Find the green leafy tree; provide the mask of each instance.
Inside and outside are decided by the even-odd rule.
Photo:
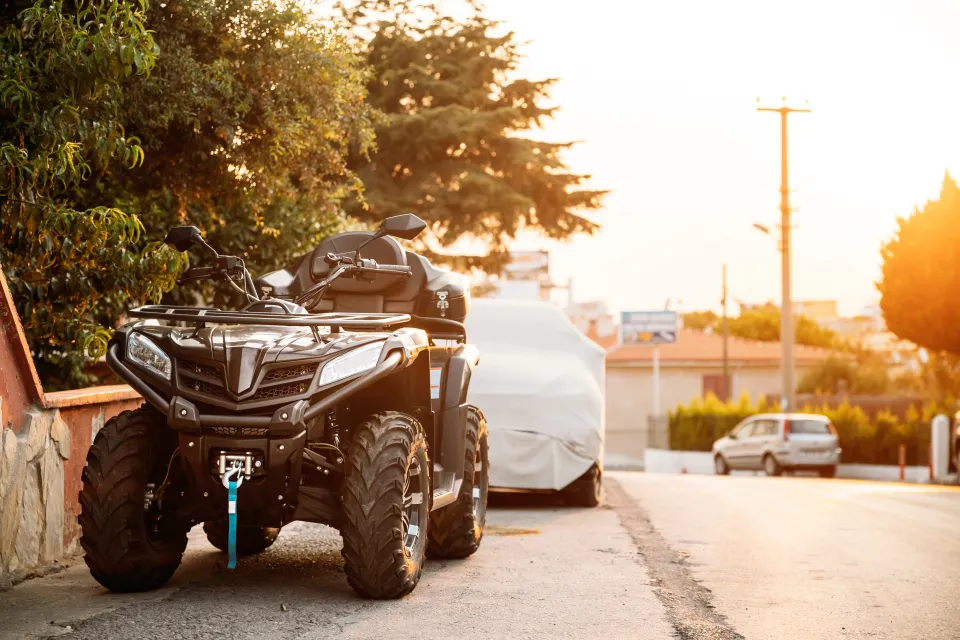
[[[709,329],[713,329],[718,326],[721,319],[715,312],[709,310],[705,311],[695,311],[682,314],[682,323],[684,328],[701,331]]]
[[[729,331],[731,335],[747,339],[774,342],[780,340],[780,309],[771,303],[763,306],[751,308],[743,311],[736,317],[729,320]],[[824,348],[830,348],[838,346],[837,336],[834,332],[817,324],[814,320],[802,315],[794,315],[795,331],[795,343],[801,345]]]
[[[823,362],[805,372],[798,385],[798,393],[825,393],[830,394],[845,391],[858,394],[883,394],[891,388],[891,381],[888,368],[878,355],[862,353],[855,358],[848,355],[833,355]]]
[[[534,229],[552,238],[567,238],[575,233],[592,233],[599,227],[584,214],[599,207],[604,192],[583,188],[589,176],[570,173],[561,155],[573,144],[537,141],[531,133],[557,109],[546,104],[553,79],[532,80],[516,76],[521,54],[513,32],[501,33],[500,24],[482,15],[481,6],[472,2],[459,3],[469,14],[459,19],[442,13],[435,3],[394,0],[361,0],[340,8],[342,17],[356,35],[372,74],[368,86],[371,103],[384,114],[376,130],[378,149],[371,159],[355,154],[352,164],[364,184],[366,201],[349,209],[358,218],[373,222],[390,215],[412,211],[430,221],[431,238],[445,248],[465,236],[482,240],[492,253],[483,264],[488,268],[502,264],[507,243],[522,228]]]
[[[143,226],[137,217],[105,201],[82,196],[82,189],[108,172],[125,173],[145,159],[140,141],[126,132],[120,118],[124,79],[146,76],[154,65],[156,46],[144,23],[143,2],[118,2],[45,0],[29,6],[21,1],[6,5],[0,13],[0,259],[45,387],[58,388],[89,383],[92,378],[83,372],[85,362],[104,354],[112,323],[122,308],[131,303],[154,300],[171,287],[183,261],[178,253],[144,240]]]
[[[960,307],[957,303],[960,281],[960,190],[948,173],[944,179],[939,199],[931,201],[908,217],[898,219],[898,228],[894,238],[884,245],[881,252],[883,258],[882,277],[878,287],[881,293],[880,306],[889,329],[901,338],[911,341],[933,352],[947,352],[960,357]]]
[[[776,305],[769,303],[764,305],[745,309],[736,317],[728,318],[728,329],[729,335],[749,340],[765,342],[777,342],[780,338],[780,310]],[[825,348],[842,347],[835,332],[821,326],[807,316],[795,316],[795,344]],[[683,317],[684,327],[700,330],[710,329],[718,333],[722,331],[722,319],[710,310],[686,313]]]
[[[143,140],[145,159],[136,171],[110,171],[87,192],[91,199],[107,198],[140,211],[152,237],[160,238],[175,224],[196,224],[220,252],[243,256],[251,269],[260,272],[279,267],[316,245],[322,237],[341,229],[348,219],[342,213],[342,200],[357,198],[361,184],[346,162],[350,151],[363,158],[372,143],[372,111],[365,101],[366,76],[359,59],[344,42],[292,0],[253,2],[246,0],[172,0],[152,6],[149,21],[158,49],[156,68],[148,77],[137,77],[128,83],[122,117],[125,130]]]

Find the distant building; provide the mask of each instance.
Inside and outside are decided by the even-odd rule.
[[[839,319],[836,300],[811,300],[809,301],[795,301],[791,304],[795,315],[803,315],[821,324]]]
[[[641,460],[646,447],[665,447],[667,438],[665,423],[653,416],[653,346],[619,345],[615,334],[604,338],[595,338],[596,342],[607,350],[605,396],[606,420],[606,453],[615,458]],[[659,346],[660,390],[660,406],[663,413],[711,392],[719,396],[723,387],[723,338],[719,335],[682,328],[675,344],[667,344]],[[781,391],[781,348],[778,342],[759,342],[730,337],[728,344],[728,360],[732,398],[738,398],[744,391],[754,400]],[[830,356],[831,351],[799,345],[794,348],[798,380],[808,368],[819,365]]]
[[[499,277],[490,279],[488,284],[495,291],[488,297],[505,299],[550,300],[552,290],[565,287],[555,284],[551,279],[549,271],[549,252],[544,250],[517,250],[509,252],[510,258]]]

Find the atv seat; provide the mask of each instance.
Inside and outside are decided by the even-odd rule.
[[[333,282],[320,301],[307,310],[313,312],[402,313],[463,321],[469,309],[469,279],[465,276],[435,267],[424,257],[404,249],[393,237],[385,236],[372,241],[361,250],[362,257],[374,259],[378,264],[408,266],[413,270],[411,276],[395,273],[378,273],[368,279],[340,278]],[[257,281],[262,291],[264,286],[269,287],[273,295],[284,297],[294,297],[326,278],[332,269],[324,259],[328,253],[339,254],[352,253],[374,234],[368,232],[357,231],[343,233],[325,239],[313,250],[287,269],[265,275]]]
[[[370,280],[340,278],[332,283],[325,296],[309,311],[316,312],[338,311],[376,313],[414,313],[418,296],[423,290],[427,280],[423,257],[405,251],[394,238],[388,236],[376,239],[362,249],[362,257],[374,259],[378,264],[408,266],[412,269],[412,276],[389,273],[377,274]],[[310,273],[315,282],[323,280],[332,269],[324,260],[327,253],[352,253],[373,235],[368,232],[347,232],[324,240],[313,252],[310,259]]]

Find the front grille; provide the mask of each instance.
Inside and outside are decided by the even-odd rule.
[[[305,392],[309,387],[309,382],[305,382],[291,383],[271,386],[259,389],[252,398],[253,401],[271,399],[300,394]]]
[[[191,375],[200,375],[211,378],[222,379],[222,373],[219,368],[197,363],[185,362],[179,362],[179,372]]]
[[[197,392],[218,397],[224,397],[224,392],[221,386],[200,380],[181,380],[181,387]]]
[[[220,426],[211,428],[216,435],[227,436],[240,436],[261,437],[269,435],[269,429],[265,427],[241,427]]]
[[[284,380],[297,377],[310,375],[311,376],[317,371],[318,364],[311,364],[309,365],[298,365],[271,370],[266,373],[263,382],[268,382]]]
[[[275,399],[302,394],[309,389],[312,377],[319,367],[319,363],[312,363],[287,366],[267,371],[261,383],[261,388],[243,402],[251,402]],[[178,362],[178,371],[184,375],[179,376],[179,387],[184,390],[217,398],[227,399],[223,370],[218,366],[189,362]]]

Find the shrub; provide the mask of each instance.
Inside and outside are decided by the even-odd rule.
[[[825,415],[837,429],[843,462],[866,464],[898,464],[900,444],[906,446],[906,464],[923,465],[928,463],[930,439],[930,420],[939,413],[952,414],[949,408],[954,401],[950,400],[944,405],[931,402],[920,408],[911,404],[902,420],[890,411],[881,411],[872,419],[862,407],[845,402],[833,408],[826,405],[806,405],[802,412]],[[698,398],[669,412],[670,446],[672,450],[710,451],[714,442],[727,433],[742,420],[756,414],[780,411],[779,405],[769,406],[763,397],[754,405],[746,393],[735,401],[723,402],[709,393],[705,398]]]

